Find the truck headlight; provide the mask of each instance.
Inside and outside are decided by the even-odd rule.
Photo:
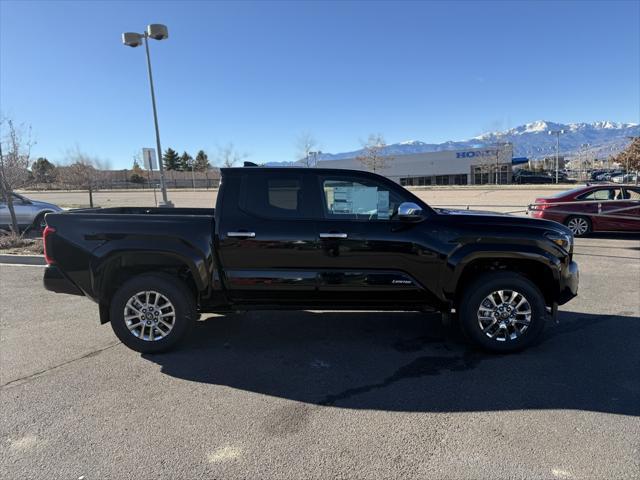
[[[554,233],[547,233],[545,236],[554,243],[559,246],[563,248],[566,252],[570,252],[572,248],[573,244],[573,236],[570,234],[552,232]]]

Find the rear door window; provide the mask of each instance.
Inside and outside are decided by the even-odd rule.
[[[286,219],[307,218],[311,217],[311,207],[308,200],[309,195],[304,194],[302,175],[293,175],[284,173],[280,174],[248,175],[246,178],[245,209],[248,213],[267,218]]]

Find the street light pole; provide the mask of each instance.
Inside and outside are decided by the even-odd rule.
[[[581,164],[580,175],[581,179],[587,180],[587,167],[588,153],[588,149],[591,145],[587,143],[582,143],[581,146],[583,155],[581,155]]]
[[[172,206],[172,203],[168,200],[164,174],[164,169],[162,161],[162,153],[159,130],[156,105],[154,88],[150,55],[148,44],[148,35],[146,31],[144,34],[144,41],[147,61],[148,73],[151,94],[153,114],[156,139],[157,152],[160,176],[160,181],[164,206]]]
[[[555,168],[555,183],[558,184],[559,182],[559,138],[560,134],[564,134],[566,130],[552,130],[548,132],[551,135],[556,135],[556,145]]]
[[[157,154],[160,176],[160,182],[163,200],[160,206],[169,207],[173,207],[173,203],[168,200],[162,158],[162,153],[159,130],[154,87],[148,40],[149,37],[158,40],[162,40],[168,38],[168,30],[165,25],[157,24],[150,24],[143,34],[132,32],[127,32],[122,35],[122,39],[124,44],[131,47],[137,47],[144,43],[146,54],[148,73],[151,95],[154,123],[156,139]]]
[[[501,175],[500,168],[500,156],[501,150],[503,150],[506,146],[510,144],[510,142],[506,141],[501,141],[496,143],[496,156],[495,179],[495,183],[497,186],[500,182],[499,180]]]
[[[194,192],[196,188],[195,185],[195,175],[194,171],[195,167],[195,160],[193,159],[191,159],[190,164],[192,176],[192,188]]]

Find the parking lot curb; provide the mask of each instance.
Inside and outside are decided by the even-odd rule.
[[[4,254],[0,256],[0,264],[4,263],[5,264],[30,265],[46,265],[44,257],[39,255],[18,255]]]

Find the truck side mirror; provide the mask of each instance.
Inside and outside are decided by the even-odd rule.
[[[412,202],[402,202],[398,208],[398,217],[401,221],[412,222],[418,222],[424,219],[423,211],[420,206]]]

